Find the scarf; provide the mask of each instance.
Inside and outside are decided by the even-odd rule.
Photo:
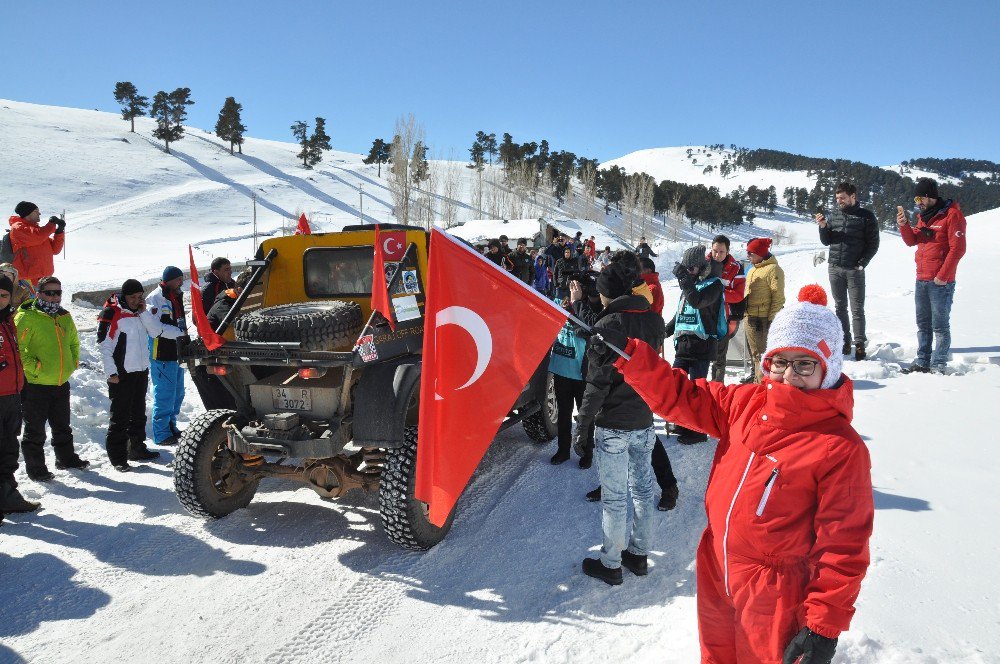
[[[62,306],[58,303],[45,301],[40,298],[36,298],[36,307],[43,312],[53,317],[57,316]]]

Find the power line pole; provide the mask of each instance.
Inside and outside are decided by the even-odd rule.
[[[252,192],[253,214],[253,242],[250,255],[252,259],[256,254],[258,232],[257,223],[256,194],[256,193]]]
[[[359,183],[359,217],[360,223],[364,224],[363,205],[363,183]]]

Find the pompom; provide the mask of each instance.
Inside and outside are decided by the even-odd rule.
[[[827,294],[825,290],[818,284],[810,284],[801,288],[798,295],[799,302],[807,302],[822,306],[826,306],[828,301]]]

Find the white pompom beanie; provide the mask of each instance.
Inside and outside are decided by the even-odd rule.
[[[843,345],[843,331],[839,320],[834,312],[827,307],[827,294],[819,284],[810,284],[800,290],[797,303],[782,309],[775,317],[768,331],[767,346],[764,359],[782,351],[807,352],[821,362],[825,373],[820,388],[829,389],[836,385],[842,375],[843,357],[841,352]]]

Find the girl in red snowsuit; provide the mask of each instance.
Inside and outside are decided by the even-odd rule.
[[[842,329],[820,286],[806,286],[800,294],[800,302],[779,312],[772,325],[764,358],[764,381],[758,385],[731,385],[688,379],[643,342],[631,338],[625,350],[632,358],[615,363],[627,382],[644,398],[653,411],[669,421],[704,432],[719,439],[704,498],[708,521],[697,552],[697,603],[702,662],[708,664],[792,664],[803,654],[811,664],[831,661],[839,634],[848,628],[869,560],[868,546],[874,512],[868,449],[851,425],[853,398],[852,380],[841,374]]]

